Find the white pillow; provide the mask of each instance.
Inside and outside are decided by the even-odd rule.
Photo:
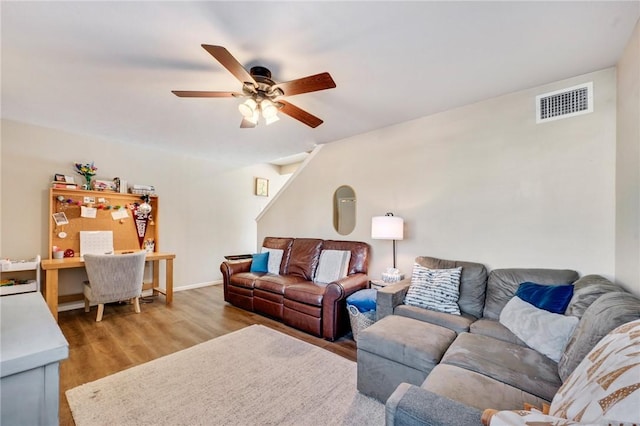
[[[422,266],[416,263],[414,266],[411,279],[411,283],[404,300],[405,304],[441,312],[457,315],[461,314],[457,302],[459,298],[459,286],[462,267],[450,269],[430,269]]]
[[[568,341],[579,321],[577,317],[558,314],[541,309],[515,296],[505,305],[500,315],[499,322],[506,327],[530,347],[545,355],[556,362],[558,362]]]
[[[314,282],[326,284],[333,282],[347,276],[351,253],[350,251],[338,250],[322,250],[320,255],[319,262],[316,272]]]
[[[583,423],[625,425],[638,424],[640,413],[640,320],[636,320],[618,327],[599,341],[564,382],[554,397],[550,407],[549,414]]]
[[[269,252],[268,265],[267,270],[268,268],[268,273],[278,275],[280,274],[281,263],[284,251],[281,249],[274,249],[270,248],[262,247],[261,251],[262,253]]]

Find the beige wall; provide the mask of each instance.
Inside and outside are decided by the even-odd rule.
[[[392,245],[390,241],[370,240],[371,217],[390,211],[405,219],[405,239],[398,242],[398,267],[410,274],[414,256],[425,255],[482,262],[491,268],[520,267],[573,268],[582,274],[597,273],[613,278],[615,266],[615,173],[616,101],[615,68],[601,71],[504,96],[324,145],[263,213],[258,222],[258,240],[268,235],[363,240],[372,245],[371,277],[378,277],[391,263]],[[541,124],[535,124],[535,95],[593,80],[595,96],[595,113]],[[353,233],[344,238],[332,228],[332,195],[339,185],[351,185],[357,195],[357,224]]]
[[[636,25],[634,32],[617,67],[618,96],[617,109],[617,131],[616,204],[616,279],[623,284],[640,292],[640,20]]]
[[[48,257],[48,188],[54,173],[73,174],[73,162],[94,162],[99,169],[96,177],[110,179],[117,176],[131,183],[152,184],[156,187],[160,204],[160,250],[176,253],[175,269],[175,287],[188,287],[221,280],[219,266],[225,254],[252,252],[256,249],[256,217],[266,205],[270,198],[254,196],[254,177],[259,176],[270,179],[270,193],[274,195],[290,176],[279,175],[277,167],[264,164],[226,172],[216,172],[214,165],[205,160],[181,155],[177,153],[106,141],[11,121],[3,120],[1,153],[2,181],[0,201],[2,245],[0,249],[0,256],[15,258],[28,258],[40,252],[44,259]],[[66,271],[61,276],[61,294],[80,292],[82,277]]]

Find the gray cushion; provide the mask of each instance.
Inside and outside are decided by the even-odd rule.
[[[415,262],[424,267],[432,269],[448,269],[462,267],[462,271],[460,281],[460,296],[458,300],[458,305],[463,313],[469,314],[477,318],[481,318],[485,299],[485,294],[487,279],[487,271],[485,266],[479,263],[451,260],[447,260],[423,256],[415,258]]]
[[[640,299],[628,292],[614,292],[603,295],[591,304],[584,313],[576,330],[570,339],[558,364],[558,371],[563,381],[567,378],[596,344],[600,340],[612,330],[621,325],[640,318]]]
[[[458,366],[487,376],[515,387],[546,400],[550,402],[562,383],[557,371],[557,363],[530,348],[480,335],[462,332],[450,347],[442,358],[441,363]]]
[[[527,344],[524,342],[514,334],[506,327],[496,320],[484,319],[480,319],[471,324],[469,331],[474,334],[479,334],[523,346]]]
[[[430,310],[408,305],[398,305],[394,311],[394,315],[398,315],[419,320],[447,328],[459,333],[469,331],[469,326],[473,323],[474,318],[468,314],[457,315],[439,312]]]
[[[377,322],[360,332],[358,338],[358,349],[372,353],[422,371],[428,372],[439,362],[446,349],[456,337],[456,333],[446,328],[400,316],[391,315]]]
[[[574,291],[573,296],[564,314],[569,315],[582,317],[586,309],[597,299],[604,294],[619,291],[624,291],[620,286],[599,275],[588,275],[581,278],[574,283]]]
[[[541,408],[543,402],[548,404],[549,401],[523,391],[517,387],[506,384],[479,373],[451,365],[439,364],[431,372],[422,385],[422,388],[455,400],[469,406],[481,409],[492,408],[500,410],[509,410],[522,409],[526,402]]]
[[[484,318],[494,319],[498,319],[503,308],[506,304],[515,294],[520,284],[524,282],[531,282],[539,284],[557,285],[562,284],[570,284],[578,279],[578,272],[571,270],[539,269],[517,269],[497,269],[492,271],[489,275],[487,285],[487,291],[483,314]]]
[[[403,426],[416,426],[420,425],[439,426],[476,426],[481,424],[482,411],[465,405],[457,401],[406,383],[401,383],[385,404],[386,425]]]

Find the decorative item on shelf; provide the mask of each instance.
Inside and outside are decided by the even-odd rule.
[[[78,185],[75,182],[73,177],[71,176],[56,173],[53,180],[51,184],[52,188],[57,189],[77,189]]]
[[[96,191],[110,191],[117,192],[116,190],[116,186],[114,182],[110,180],[103,180],[95,179],[92,183],[92,189]]]
[[[74,165],[77,173],[81,175],[85,178],[86,183],[82,187],[87,190],[91,189],[91,182],[92,178],[96,173],[98,169],[95,167],[93,162],[85,164],[80,163],[76,162]]]
[[[402,218],[394,216],[393,213],[386,213],[385,216],[377,216],[372,218],[372,225],[371,238],[376,239],[393,240],[393,269],[396,269],[396,240],[403,240],[403,233],[404,223]]]
[[[149,185],[133,184],[130,191],[132,194],[139,195],[155,195],[155,188],[153,185]]]
[[[75,255],[75,254],[74,250],[70,249],[66,249],[63,256],[66,258],[74,257]]]

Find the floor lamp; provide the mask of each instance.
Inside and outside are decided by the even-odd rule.
[[[372,223],[371,238],[376,239],[393,240],[393,269],[396,269],[396,240],[403,240],[403,234],[404,222],[402,218],[394,216],[393,213],[386,213],[385,216],[377,216],[372,218]]]

